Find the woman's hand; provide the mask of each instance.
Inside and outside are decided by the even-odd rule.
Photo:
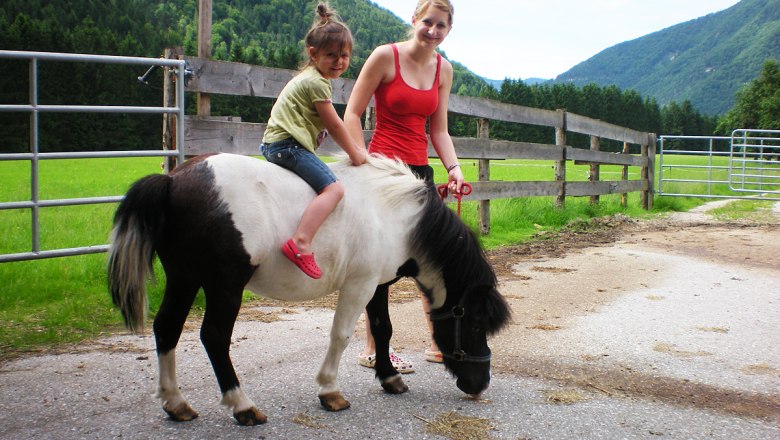
[[[456,194],[460,194],[462,187],[464,183],[464,177],[461,170],[460,165],[449,168],[451,169],[448,172],[448,189],[451,193]]]

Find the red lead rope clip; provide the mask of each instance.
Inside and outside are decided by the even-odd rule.
[[[472,185],[470,183],[464,182],[459,193],[453,193],[453,197],[457,200],[457,213],[459,217],[461,213],[461,203],[462,197],[468,195],[472,193],[473,189]],[[437,187],[438,193],[442,200],[446,199],[448,195],[448,188],[447,184],[442,184]]]

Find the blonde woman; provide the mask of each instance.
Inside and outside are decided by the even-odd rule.
[[[359,75],[345,111],[344,122],[354,141],[364,144],[360,119],[371,99],[375,98],[377,125],[368,148],[369,153],[397,158],[407,164],[416,175],[433,185],[433,171],[428,162],[428,136],[448,174],[448,190],[459,193],[464,180],[448,129],[447,115],[449,98],[453,75],[452,65],[435,51],[452,29],[454,8],[450,0],[420,0],[411,20],[412,30],[407,41],[377,47],[368,58]],[[367,342],[359,358],[360,365],[375,367],[376,349],[369,322],[366,318]],[[394,367],[402,374],[414,371],[412,364],[401,358],[390,349],[390,358]],[[424,354],[427,361],[442,363],[441,353],[432,338],[429,347]],[[390,284],[378,286],[376,295],[387,297]],[[423,294],[423,308],[427,316],[430,311],[429,299]],[[432,325],[428,317],[429,332],[432,332]]]

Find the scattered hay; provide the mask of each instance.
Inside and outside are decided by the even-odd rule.
[[[320,429],[327,428],[327,425],[320,423],[321,417],[312,416],[307,413],[303,412],[299,413],[291,419],[292,422],[309,428],[316,429]]]
[[[564,268],[555,267],[534,266],[530,269],[538,272],[557,273],[567,273],[576,271],[576,269]]]
[[[666,299],[666,297],[661,295],[646,295],[645,298],[652,301],[660,301]]]
[[[452,411],[437,416],[435,420],[431,421],[419,416],[414,416],[427,424],[426,431],[431,434],[445,437],[456,440],[487,440],[491,438],[490,432],[497,430],[489,419],[464,416]]]
[[[564,389],[560,390],[544,390],[541,392],[545,395],[545,399],[548,403],[568,405],[587,400],[587,396],[584,395],[579,391],[575,389]]]
[[[711,356],[712,353],[700,350],[695,352],[691,351],[681,350],[677,348],[674,344],[658,343],[653,347],[653,350],[658,352],[665,353],[681,358],[686,358],[706,356]]]
[[[720,333],[725,334],[729,332],[729,328],[717,327],[705,327],[699,326],[701,327],[697,327],[697,330],[704,332]]]
[[[780,376],[780,369],[779,369],[767,364],[763,363],[762,364],[750,365],[744,367],[739,370],[746,374],[755,375]]]
[[[241,311],[240,316],[241,321],[249,321],[267,323],[277,322],[282,320],[280,316],[279,312],[267,312],[263,311],[258,308],[249,308]]]
[[[528,329],[542,330],[547,331],[552,331],[559,330],[563,327],[557,325],[549,324],[538,324],[534,325],[525,327]]]

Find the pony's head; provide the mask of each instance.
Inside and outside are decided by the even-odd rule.
[[[457,378],[457,387],[469,395],[478,395],[488,387],[490,379],[490,349],[487,343],[487,337],[497,332],[509,322],[511,312],[507,303],[497,290],[497,279],[475,235],[457,216],[440,201],[435,190],[431,188],[419,222],[412,236],[412,245],[420,261],[418,274],[415,278],[435,309],[430,312],[434,330],[433,337],[443,354],[445,367]]]

